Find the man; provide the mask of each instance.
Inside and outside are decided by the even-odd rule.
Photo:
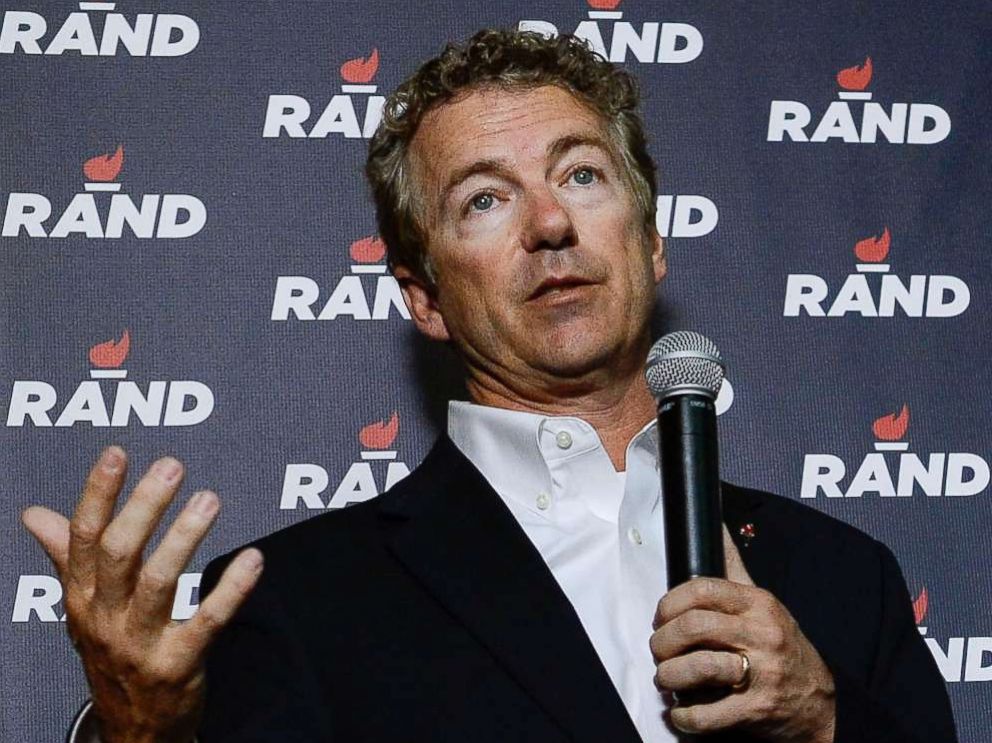
[[[572,39],[486,30],[424,65],[388,102],[367,163],[384,241],[416,327],[433,340],[453,344],[465,362],[472,403],[452,403],[448,430],[416,472],[378,499],[283,530],[207,567],[199,612],[184,626],[167,621],[175,581],[218,512],[216,495],[197,494],[144,567],[140,552],[182,480],[182,466],[172,458],[157,461],[114,521],[109,519],[125,475],[124,453],[109,448],[92,472],[72,523],[42,509],[28,509],[23,520],[55,560],[66,589],[69,626],[86,668],[103,741],[225,741],[674,741],[679,731],[720,735],[722,740],[822,743],[954,741],[955,735],[944,685],[912,621],[908,594],[891,552],[865,535],[791,501],[726,485],[723,491],[728,580],[697,579],[666,593],[653,401],[642,377],[655,289],[666,273],[664,246],[654,227],[654,167],[647,153],[632,80]]]

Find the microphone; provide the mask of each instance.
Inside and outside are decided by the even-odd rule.
[[[664,336],[653,345],[648,356],[645,373],[648,385],[658,404],[658,433],[668,579],[670,589],[692,578],[702,576],[724,578],[725,574],[715,401],[723,380],[725,367],[715,344],[699,333],[679,331]]]

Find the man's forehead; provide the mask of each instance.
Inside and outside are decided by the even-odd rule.
[[[605,124],[597,113],[573,94],[558,86],[547,85],[538,87],[515,88],[487,87],[466,92],[428,112],[423,119],[411,145],[411,154],[428,170],[436,174],[478,157],[496,157],[500,152],[529,151],[533,154],[542,154],[549,143],[563,136],[605,139]]]

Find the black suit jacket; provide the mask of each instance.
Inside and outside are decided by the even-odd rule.
[[[638,734],[573,609],[533,545],[490,485],[446,436],[441,438],[420,467],[388,492],[366,503],[313,518],[254,542],[267,559],[259,584],[211,649],[207,664],[207,707],[200,733],[202,742],[277,743],[332,741],[582,742],[619,743],[639,741]],[[743,523],[753,523],[757,535],[739,551],[756,584],[773,592],[788,608],[836,676],[838,714],[836,743],[942,743],[956,740],[945,686],[913,622],[910,598],[895,559],[887,548],[851,527],[796,502],[727,484],[723,491],[725,520],[735,540]],[[201,598],[215,585],[234,552],[210,563],[203,575]],[[720,741],[750,741],[743,734],[725,734]]]

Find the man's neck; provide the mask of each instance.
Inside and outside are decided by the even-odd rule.
[[[642,375],[638,374],[606,388],[573,396],[565,395],[534,401],[513,394],[508,390],[480,384],[470,379],[466,385],[473,402],[482,405],[549,416],[571,416],[580,418],[594,427],[616,470],[623,472],[626,468],[625,456],[628,443],[655,415],[656,406]]]

